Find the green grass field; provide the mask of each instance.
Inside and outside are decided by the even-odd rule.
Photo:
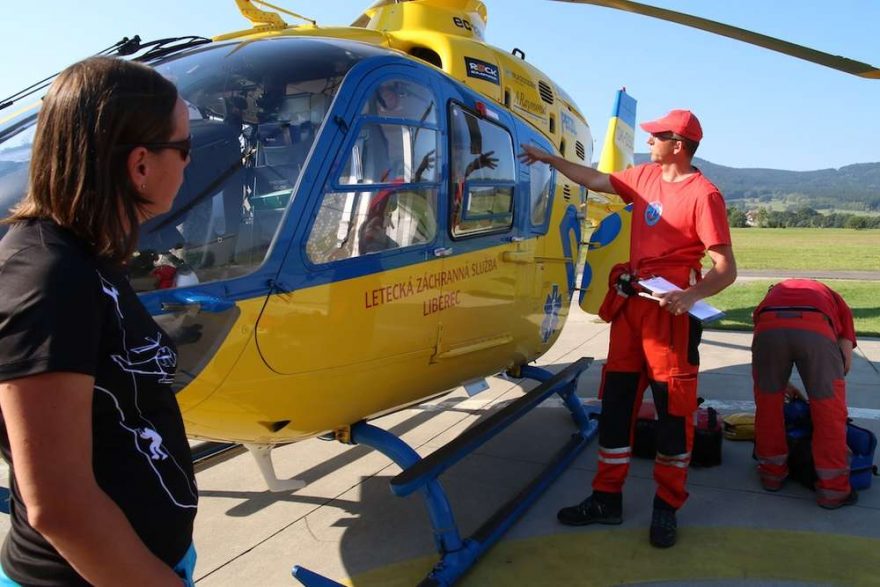
[[[777,229],[747,228],[732,230],[733,244],[739,270],[779,270],[781,275],[788,271],[880,271],[880,231],[872,230],[828,229]],[[751,314],[774,280],[740,281],[708,301],[728,313],[724,319],[711,324],[710,328],[737,330],[748,330],[752,327]],[[857,333],[862,336],[880,336],[880,281],[824,280],[827,284],[841,294],[853,310]]]
[[[726,316],[720,320],[709,324],[707,328],[725,330],[752,330],[751,315],[757,305],[764,296],[769,288],[776,280],[756,280],[738,283],[706,301],[726,312]],[[847,302],[853,312],[856,331],[858,336],[880,337],[880,305],[878,305],[878,294],[880,294],[880,282],[861,282],[853,280],[822,280],[830,287],[839,293]]]
[[[758,269],[772,269],[798,271],[812,270],[823,271],[880,271],[880,230],[826,229],[799,228],[794,229],[739,228],[732,230],[733,245],[738,266],[741,270]]]

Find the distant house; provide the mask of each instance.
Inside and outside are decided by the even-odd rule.
[[[758,209],[749,210],[745,213],[746,217],[746,222],[747,226],[752,227],[758,226]]]

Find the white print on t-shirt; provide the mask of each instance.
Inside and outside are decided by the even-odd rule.
[[[140,438],[149,440],[150,442],[149,446],[150,456],[152,460],[165,460],[170,455],[161,447],[162,441],[162,437],[156,431],[149,428],[143,428],[138,430],[138,434]]]
[[[183,468],[163,445],[163,440],[155,426],[142,412],[138,399],[138,382],[140,377],[157,377],[160,383],[172,383],[178,355],[168,346],[162,344],[162,331],[157,331],[154,337],[144,336],[146,344],[129,349],[125,326],[125,318],[119,303],[120,291],[98,271],[103,292],[114,301],[124,353],[110,355],[113,360],[130,378],[130,388],[113,393],[97,384],[94,388],[110,397],[119,415],[119,425],[132,435],[134,449],[144,457],[171,501],[177,506],[183,508],[196,508],[198,499],[195,479],[191,480]],[[123,404],[134,408],[124,409],[119,400],[130,394],[129,400]]]
[[[190,487],[189,480],[185,472],[172,456],[167,453],[164,448],[159,449],[169,458],[157,460],[153,459],[152,454],[148,454],[153,445],[152,441],[146,449],[136,440],[141,437],[140,431],[144,428],[133,428],[126,425],[126,416],[117,399],[109,390],[96,385],[94,389],[107,395],[114,404],[119,414],[121,427],[130,432],[135,440],[134,445],[136,450],[143,455],[156,475],[159,482],[171,501],[180,508],[197,508],[197,491],[194,485]],[[179,474],[180,482],[174,483],[174,487],[169,487],[169,481],[173,481],[170,477],[171,473]],[[162,467],[161,471],[156,467],[160,463],[168,463],[170,466]],[[189,495],[182,495],[181,487],[187,487]]]
[[[126,351],[127,357],[115,354],[110,357],[128,373],[143,375],[156,375],[160,383],[173,383],[173,375],[177,360],[176,353],[169,347],[161,344],[162,332],[157,332],[155,338],[144,337],[147,344]],[[120,323],[119,324],[123,337],[123,345],[128,344],[125,338],[124,319],[119,303],[119,290],[98,272],[103,292],[113,300]],[[131,354],[136,355],[132,359]]]
[[[157,333],[155,339],[144,337],[148,344],[130,350],[137,360],[130,360],[118,355],[111,355],[112,359],[127,372],[143,375],[154,375],[159,377],[158,382],[163,383],[173,383],[173,375],[177,360],[176,354],[167,346],[161,344],[161,333]]]
[[[111,283],[104,278],[100,273],[98,273],[101,283],[103,292],[113,299],[116,308],[117,314],[121,319],[123,317],[120,309],[118,300],[119,296],[119,292],[117,288]]]

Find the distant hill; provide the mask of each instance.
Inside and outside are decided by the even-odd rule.
[[[853,164],[837,169],[827,169],[805,172],[757,168],[736,168],[719,165],[697,157],[693,162],[704,174],[720,188],[729,205],[746,207],[777,202],[789,207],[806,206],[816,209],[829,209],[859,211],[880,211],[880,163]],[[635,157],[637,163],[648,161],[648,154],[637,153]]]

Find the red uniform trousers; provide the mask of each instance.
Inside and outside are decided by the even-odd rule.
[[[833,330],[825,315],[817,311],[771,310],[757,315],[752,349],[754,390],[756,406],[755,435],[759,474],[765,487],[777,489],[788,475],[787,461],[788,451],[783,414],[784,394],[792,369],[795,364],[808,394],[813,427],[812,452],[818,478],[816,485],[817,501],[824,506],[842,503],[850,494],[848,451],[846,443],[846,421],[847,415],[843,358]]]
[[[658,485],[657,496],[677,510],[689,496],[685,488],[693,441],[693,415],[697,406],[697,374],[699,366],[698,346],[702,332],[701,323],[688,315],[674,316],[659,306],[658,302],[632,295],[612,322],[608,358],[603,370],[600,393],[602,401],[599,429],[599,457],[598,470],[592,484],[595,491],[620,493],[628,472],[635,421],[646,385],[651,385],[658,416],[657,453],[654,466],[654,478]]]

